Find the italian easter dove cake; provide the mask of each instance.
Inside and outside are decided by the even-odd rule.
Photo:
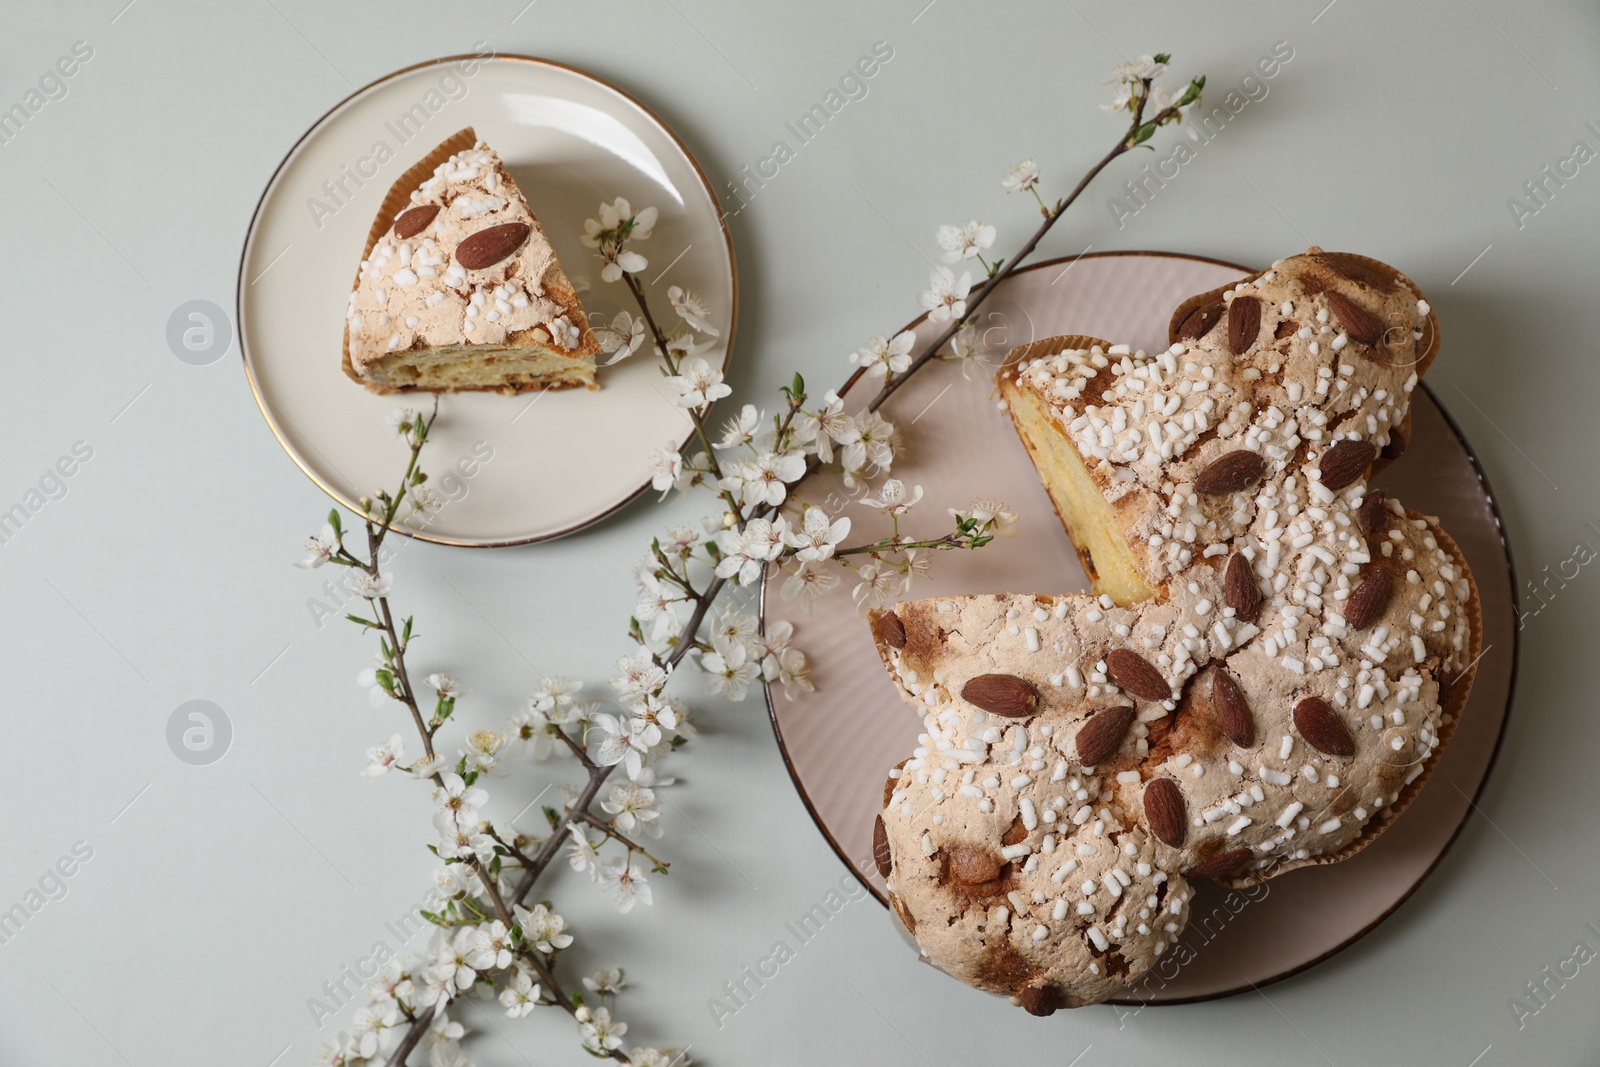
[[[1438,324],[1416,285],[1393,268],[1361,256],[1311,249],[1258,275],[1187,301],[1172,315],[1169,349],[1150,353],[1088,337],[1047,338],[1012,352],[998,378],[999,392],[1092,582],[1089,594],[952,596],[906,602],[871,617],[876,646],[900,697],[925,719],[917,749],[890,775],[873,843],[896,915],[931,962],[964,982],[1009,997],[1033,1014],[1108,1000],[1134,987],[1184,932],[1195,879],[1240,886],[1353,855],[1383,831],[1421,789],[1465,704],[1482,638],[1477,591],[1460,551],[1438,522],[1367,486],[1372,470],[1404,449],[1411,393],[1438,350]]]
[[[394,183],[371,230],[347,309],[343,363],[346,374],[372,391],[496,391],[505,393],[595,386],[595,358],[600,350],[578,297],[530,207],[497,154],[468,128],[452,136]]]

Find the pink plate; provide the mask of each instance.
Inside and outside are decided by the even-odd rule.
[[[1226,996],[1275,981],[1318,963],[1367,934],[1412,894],[1451,846],[1492,766],[1509,708],[1517,657],[1512,563],[1494,498],[1470,447],[1430,390],[1414,393],[1414,435],[1407,454],[1376,482],[1411,508],[1437,515],[1468,558],[1481,592],[1485,647],[1468,707],[1426,790],[1380,839],[1348,862],[1297,870],[1245,893],[1201,882],[1182,945],[1127,1003],[1178,1003]],[[1016,537],[976,552],[941,554],[911,597],[994,592],[1062,594],[1085,590],[1088,582],[1005,412],[994,401],[991,367],[967,381],[956,363],[932,364],[891,398],[882,413],[899,427],[907,444],[892,473],[928,492],[905,526],[918,534],[943,531],[948,507],[966,507],[974,497],[997,497],[1023,516]],[[764,625],[787,619],[810,658],[817,693],[792,700],[767,692],[775,733],[799,794],[835,851],[882,901],[883,884],[872,862],[872,830],[887,772],[914,749],[921,720],[898,700],[848,595],[824,596],[811,615],[777,595],[781,575],[763,595]],[[1246,267],[1172,254],[1116,253],[1042,263],[1018,272],[983,307],[985,350],[999,354],[1036,338],[1073,333],[1164,349],[1169,315],[1182,300],[1251,273]],[[822,474],[804,495],[840,506],[854,520],[853,543],[889,532],[874,509],[848,503],[836,476]],[[919,341],[930,342],[936,328],[919,321]]]

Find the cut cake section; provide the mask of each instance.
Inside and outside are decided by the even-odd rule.
[[[530,207],[496,153],[467,128],[454,135],[408,171],[390,189],[369,236],[347,312],[343,364],[346,375],[378,394],[406,391],[496,391],[505,393],[595,386],[595,358],[600,350],[576,293]]]

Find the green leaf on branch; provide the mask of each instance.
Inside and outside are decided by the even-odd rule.
[[[546,819],[553,831],[561,822],[561,815],[554,808],[547,806],[543,806],[542,811]]]
[[[334,508],[329,511],[327,522],[334,530],[336,536],[342,537],[342,526],[341,517],[337,508]]]
[[[1143,144],[1153,136],[1157,128],[1155,122],[1147,122],[1142,125],[1135,131],[1132,141],[1132,146],[1137,146]]]
[[[365,629],[382,629],[378,622],[352,614],[347,614],[345,617],[350,621],[362,626]]]
[[[1171,58],[1171,53],[1159,53],[1153,57],[1155,63],[1166,64],[1170,62]]]

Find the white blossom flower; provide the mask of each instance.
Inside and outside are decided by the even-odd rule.
[[[647,752],[652,744],[634,730],[633,721],[602,713],[593,716],[593,723],[604,735],[594,757],[595,761],[602,766],[622,765],[631,780],[638,776]]]
[[[546,760],[553,752],[563,755],[569,754],[566,747],[559,744],[552,730],[553,723],[548,713],[531,707],[513,717],[508,725],[508,733],[513,745],[528,747],[535,760]]]
[[[421,780],[431,779],[435,774],[441,772],[446,765],[446,760],[442,755],[437,754],[421,757],[405,769],[410,777]]]
[[[681,631],[682,623],[678,616],[677,605],[683,598],[683,592],[676,587],[661,581],[649,573],[642,576],[642,587],[635,606],[635,617],[642,624],[649,624],[645,631],[647,640],[654,644],[659,644]]]
[[[682,367],[687,359],[701,356],[713,350],[718,344],[717,339],[708,339],[702,343],[696,343],[694,334],[689,331],[684,331],[667,341],[667,353],[678,361],[678,365]]]
[[[572,840],[567,846],[569,868],[578,873],[589,873],[592,882],[596,878],[599,860],[595,849],[595,845],[577,825],[570,825],[569,830]],[[526,925],[519,921],[519,925],[524,926],[524,932],[527,933]]]
[[[966,512],[950,508],[950,514],[959,519],[975,519],[981,527],[992,522],[994,526],[987,532],[996,537],[1007,538],[1014,536],[1019,515],[1006,510],[1004,504],[990,499],[977,499]]]
[[[1015,165],[1001,179],[1002,188],[1008,193],[1023,192],[1033,189],[1040,181],[1040,171],[1035,161],[1030,158]]]
[[[887,472],[892,464],[895,448],[896,428],[876,412],[865,412],[852,419],[850,425],[837,441],[843,446],[841,461],[846,471],[858,471],[870,465]]]
[[[796,559],[804,563],[825,560],[832,556],[836,547],[849,533],[852,521],[846,517],[831,522],[827,513],[819,507],[808,507],[805,511],[801,530],[785,533],[785,543],[797,550],[795,554]]]
[[[985,333],[981,333],[975,324],[968,324],[958,331],[950,343],[950,354],[941,358],[960,361],[963,379],[970,381],[986,376],[993,365],[990,349]]]
[[[722,694],[735,701],[743,700],[747,694],[748,688],[760,675],[759,665],[750,655],[748,646],[742,642],[729,641],[719,635],[712,638],[713,650],[701,656],[701,666],[706,673],[708,690]]]
[[[331,524],[324,524],[322,530],[308,539],[305,547],[306,555],[303,559],[294,561],[295,566],[306,569],[312,569],[322,566],[338,548],[339,539]]]
[[[655,448],[650,460],[651,485],[653,489],[661,492],[663,500],[678,481],[683,471],[683,462],[681,454],[675,443],[670,441]]]
[[[402,406],[391,409],[387,414],[385,420],[388,426],[402,434],[409,433],[414,426],[418,412],[414,409]]]
[[[730,449],[739,448],[753,443],[758,429],[764,420],[764,414],[753,405],[745,404],[738,415],[725,421],[723,438],[715,446],[720,449]]]
[[[433,870],[433,887],[429,893],[430,903],[441,908],[446,901],[463,899],[471,890],[473,882],[477,881],[476,876],[464,864],[445,864]]]
[[[432,486],[424,484],[412,487],[408,492],[408,498],[414,512],[426,518],[432,518],[442,511],[446,502]]]
[[[771,520],[754,519],[749,521],[744,528],[744,550],[763,560],[775,560],[782,554],[785,538],[789,531],[787,518],[780,516]]]
[[[784,600],[793,600],[798,596],[808,606],[838,584],[839,580],[838,576],[825,570],[820,564],[807,563],[800,566],[785,582],[780,593]]]
[[[598,211],[598,219],[585,219],[585,232],[579,239],[587,248],[614,249],[622,240],[633,239],[644,240],[650,237],[658,217],[657,208],[647,207],[635,213],[627,200],[619,197],[612,203],[601,202]]]
[[[750,642],[753,649],[763,660],[763,676],[768,677],[766,670],[766,661],[778,656],[789,647],[793,634],[793,626],[788,620],[776,620],[766,627],[765,632]]]
[[[741,465],[737,477],[741,501],[746,504],[778,506],[785,500],[788,491],[787,484],[798,480],[805,474],[806,462],[804,455],[798,452],[766,452],[754,460]],[[730,489],[736,486],[723,486]]]
[[[324,1043],[314,1057],[313,1062],[321,1067],[354,1067],[358,1060],[364,1060],[357,1051],[355,1039],[347,1032],[340,1031],[335,1037]]]
[[[1165,62],[1158,62],[1152,55],[1142,55],[1138,59],[1113,66],[1111,81],[1130,84],[1158,77],[1168,68]]]
[[[476,927],[476,942],[468,959],[476,971],[485,971],[510,968],[514,959],[509,928],[498,919]]]
[[[619,196],[613,203],[602,202],[598,208],[599,222],[597,230],[610,231],[615,230],[630,219],[634,219],[634,228],[629,235],[641,239],[648,238],[657,218],[657,210],[649,206],[635,214],[628,200]]]
[[[865,346],[852,352],[850,356],[850,362],[865,369],[867,377],[885,381],[889,375],[903,373],[911,364],[910,352],[915,342],[915,334],[908,330],[896,334],[891,340],[877,335]]]
[[[1185,116],[1194,110],[1199,104],[1199,96],[1185,104],[1180,104],[1188,91],[1188,86],[1178,89],[1169,90],[1158,85],[1151,88],[1149,110],[1152,114],[1156,114],[1170,107],[1175,107],[1176,111],[1168,121],[1182,122]]]
[[[679,711],[682,701],[664,700],[656,696],[650,696],[633,704],[631,710],[633,714],[635,731],[651,746],[657,745],[666,733],[676,731],[679,724]]]
[[[765,661],[769,663],[776,662],[776,669],[767,677],[767,681],[776,681],[783,689],[787,699],[795,699],[795,690],[814,691],[814,686],[809,677],[809,667],[805,656],[799,649],[788,648],[784,650],[777,656]]]
[[[904,483],[898,479],[888,479],[881,486],[877,497],[863,497],[861,503],[867,506],[879,509],[884,513],[900,516],[905,514],[923,498],[923,488],[919,483],[908,496]]]
[[[539,952],[547,954],[571,946],[573,939],[566,931],[566,923],[563,917],[549,909],[545,904],[537,903],[530,909],[514,904],[514,915],[517,925],[525,937]],[[580,871],[589,869],[598,862],[592,849],[587,851],[588,865],[583,868],[573,868]],[[575,838],[581,839],[582,835],[574,826],[572,832]]]
[[[431,1036],[428,1043],[429,1067],[476,1067],[462,1052],[457,1039]]]
[[[701,296],[692,291],[673,285],[668,288],[667,295],[676,313],[696,331],[714,337],[720,337],[720,331],[709,321],[710,315],[709,307]]]
[[[694,551],[706,540],[703,532],[692,523],[678,523],[669,527],[661,540],[661,550],[670,558],[685,561],[692,557]]]
[[[653,1048],[636,1048],[629,1051],[628,1067],[688,1067],[690,1061],[685,1052],[674,1050],[660,1050]]]
[[[930,289],[920,294],[919,301],[928,312],[929,322],[939,323],[962,318],[966,315],[966,300],[971,284],[971,272],[964,272],[958,279],[948,267],[938,266],[930,274]]]
[[[384,744],[367,749],[368,766],[361,772],[364,777],[375,778],[384,775],[404,757],[404,743],[400,734],[394,733]]]
[[[691,409],[709,405],[715,401],[731,394],[731,387],[724,384],[721,371],[714,369],[708,361],[697,356],[687,360],[679,368],[680,374],[665,378],[666,383],[678,391],[675,402],[678,406]]]
[[[454,700],[464,692],[458,680],[452,676],[439,672],[428,674],[425,681],[430,687],[434,688],[441,699]]]
[[[468,830],[475,829],[481,821],[478,811],[488,800],[488,793],[479,787],[468,786],[462,776],[450,771],[441,777],[442,784],[434,789],[433,798],[436,808],[435,823],[442,832],[448,829],[460,828]]]
[[[717,535],[716,542],[721,554],[715,573],[720,577],[733,580],[736,584],[749,585],[757,581],[762,571],[762,564],[781,554],[784,534],[788,531],[787,521],[780,516],[777,520],[751,519],[744,527],[725,530]]]
[[[654,809],[655,795],[652,789],[632,783],[613,785],[609,800],[602,801],[601,806],[607,813],[613,815],[614,826],[625,835],[641,831],[651,837],[659,838],[662,834],[659,818],[660,813]]]
[[[602,995],[614,995],[621,992],[626,986],[621,969],[596,969],[591,976],[583,978],[583,984],[591,992]]]
[[[491,835],[463,827],[452,829],[441,829],[440,833],[439,856],[448,859],[463,859],[471,857],[486,865],[494,860],[496,843]]]
[[[391,957],[383,965],[365,988],[374,999],[410,999],[412,984],[404,965],[398,958]]]
[[[1142,87],[1138,82],[1132,83],[1123,82],[1118,84],[1112,101],[1108,104],[1101,105],[1102,109],[1113,112],[1126,110],[1130,111],[1134,110],[1136,103],[1142,91]]]
[[[534,982],[528,972],[519,970],[514,980],[499,993],[498,1001],[504,1007],[509,1018],[523,1018],[530,1014],[538,1004],[542,988]]]
[[[579,1029],[584,1047],[600,1054],[606,1054],[622,1045],[621,1037],[627,1030],[626,1024],[612,1020],[608,1009],[602,1007],[592,1011],[588,1020],[579,1023]]]
[[[851,593],[858,610],[864,611],[878,608],[889,602],[900,593],[904,586],[902,578],[895,569],[887,565],[874,561],[861,567],[857,573],[860,581]]]
[[[949,264],[976,257],[993,245],[996,235],[996,227],[971,220],[963,226],[941,225],[937,231],[937,241],[944,250],[941,256],[942,261]]]
[[[458,1041],[465,1036],[465,1028],[459,1023],[450,1018],[446,1009],[437,1011],[429,1027],[428,1037],[436,1041]]]
[[[619,701],[626,703],[645,696],[659,692],[667,680],[667,673],[656,664],[649,652],[641,652],[636,655],[620,657],[617,662],[617,673],[609,681]]]
[[[447,936],[441,944],[436,962],[429,970],[440,977],[448,989],[458,992],[468,990],[476,980],[477,972],[468,959],[477,951],[477,930],[470,926],[463,926],[456,929],[453,936]]]
[[[470,766],[482,772],[497,776],[505,775],[507,768],[499,756],[511,741],[508,737],[495,731],[485,729],[476,731],[468,736],[466,749],[464,753]]]
[[[596,338],[603,351],[611,357],[605,365],[612,365],[634,354],[643,344],[646,334],[646,325],[642,316],[634,317],[624,310],[613,316],[609,326],[595,327]]]
[[[835,391],[830,390],[824,397],[824,407],[814,413],[803,411],[797,414],[792,425],[796,432],[796,441],[814,444],[819,459],[825,463],[832,462],[832,444],[839,440],[852,424],[850,417],[844,414],[842,400]]]
[[[430,965],[421,972],[421,984],[414,987],[417,1007],[427,1007],[447,1004],[456,992],[453,980],[453,972],[446,974],[436,967]]]
[[[625,273],[639,273],[648,268],[648,260],[637,252],[625,249],[618,252],[613,259],[608,260],[601,269],[601,276],[603,281],[610,283],[620,280]]]
[[[617,910],[625,914],[631,911],[636,902],[649,906],[652,902],[652,892],[646,880],[644,869],[630,862],[628,858],[618,856],[601,865],[600,884],[611,889]],[[596,1018],[606,1010],[602,1008],[595,1012]],[[620,1024],[616,1032],[621,1033]]]
[[[545,712],[560,711],[571,707],[574,702],[574,695],[582,689],[581,683],[570,680],[560,675],[543,676],[529,699],[531,708]]]
[[[355,570],[346,577],[345,586],[352,593],[363,598],[373,600],[389,596],[393,587],[393,575],[385,573],[375,576],[363,570]]]
[[[755,637],[759,626],[757,619],[752,615],[729,606],[718,615],[711,632],[713,636],[720,636],[726,640],[746,642]]]
[[[400,1017],[399,1006],[391,1000],[374,1002],[358,1010],[352,1020],[355,1051],[358,1056],[371,1058],[376,1055],[388,1031],[399,1023]]]

